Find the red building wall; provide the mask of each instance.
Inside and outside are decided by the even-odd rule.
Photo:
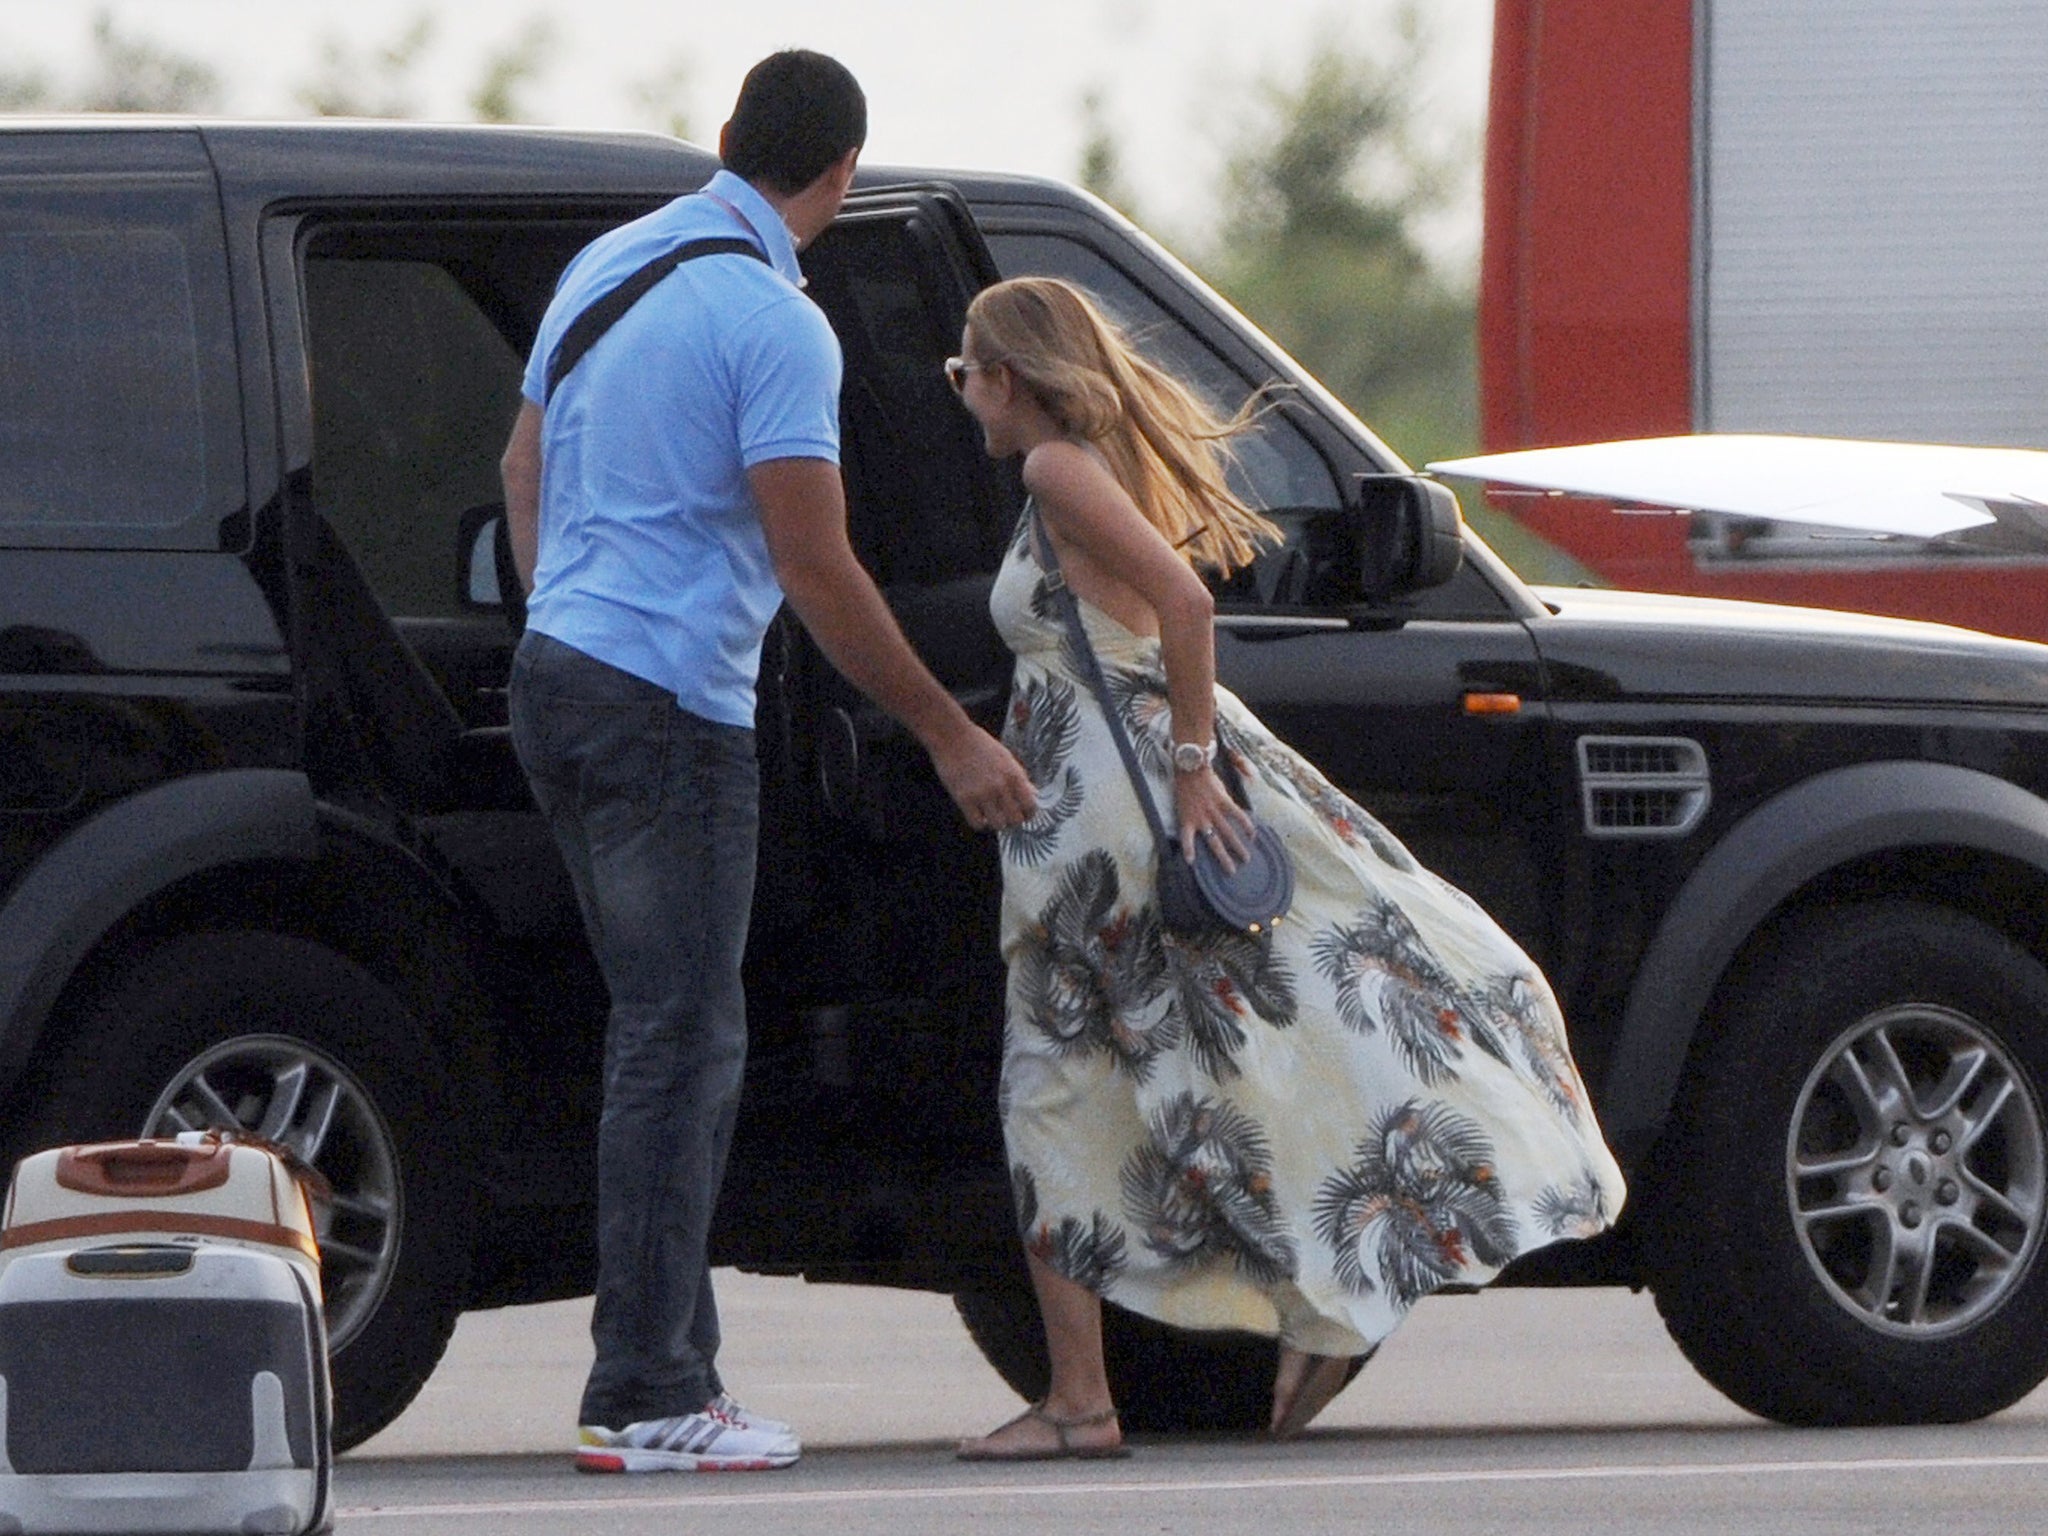
[[[1693,417],[1694,0],[1496,0],[1479,313],[1481,436],[1488,451],[1691,432]],[[2048,638],[2048,571],[2037,565],[1955,563],[1886,570],[1695,566],[1680,518],[1622,518],[1583,501],[1498,497],[1497,505],[1610,581],[1640,589],[1759,599],[1934,619],[2030,638]]]
[[[1690,431],[1692,0],[1497,0],[1487,156],[1481,302],[1482,436],[1488,451]]]

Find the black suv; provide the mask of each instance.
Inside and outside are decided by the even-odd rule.
[[[508,750],[503,691],[519,615],[503,597],[496,460],[516,408],[521,362],[560,267],[591,236],[705,180],[711,157],[660,137],[394,126],[151,124],[16,122],[0,132],[0,1107],[7,1151],[98,1135],[237,1124],[297,1146],[335,1185],[323,1243],[345,1445],[398,1414],[432,1369],[460,1310],[586,1291],[603,1002],[565,878]],[[1606,592],[1531,591],[1467,534],[1460,564],[1392,452],[1185,269],[1090,197],[1041,180],[872,169],[805,267],[845,346],[845,466],[856,542],[915,644],[980,721],[1000,722],[1009,667],[984,606],[1020,500],[1011,470],[990,463],[940,375],[971,292],[1000,273],[1056,273],[1086,284],[1155,352],[1228,408],[1273,379],[1289,387],[1243,453],[1242,484],[1289,538],[1218,593],[1221,676],[1266,719],[1505,924],[1554,979],[1634,1197],[1615,1233],[1532,1255],[1510,1282],[1648,1285],[1701,1371],[1747,1408],[1792,1422],[1963,1420],[2013,1403],[2048,1372],[2048,802],[2048,649],[1908,622]],[[749,962],[754,1046],[716,1257],[754,1271],[947,1290],[993,1364],[1028,1395],[1045,1373],[1015,1242],[995,1111],[1001,997],[994,848],[962,827],[910,740],[857,698],[786,618],[772,631],[760,687],[764,858]],[[1269,1343],[1174,1332],[1116,1314],[1112,1366],[1131,1426],[1257,1424],[1271,1374]]]

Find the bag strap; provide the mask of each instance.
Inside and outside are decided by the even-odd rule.
[[[1067,583],[1057,555],[1035,504],[1027,505],[1035,551],[1046,576],[1046,585],[1061,613],[1073,649],[1098,700],[1156,843],[1164,850],[1171,842],[1111,693],[1099,659],[1088,636],[1076,596]]]
[[[689,241],[653,259],[586,307],[565,330],[549,358],[544,387],[543,408],[560,384],[595,343],[649,291],[682,264],[700,257],[721,254],[745,255],[767,264],[769,259],[753,241],[739,237],[705,237]]]

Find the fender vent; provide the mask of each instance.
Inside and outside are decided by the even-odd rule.
[[[1589,837],[1681,837],[1693,830],[1704,816],[1710,800],[1710,778],[1706,754],[1698,743],[1686,738],[1586,737],[1578,739],[1577,748],[1585,829]]]

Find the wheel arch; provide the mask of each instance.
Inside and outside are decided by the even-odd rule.
[[[1989,891],[2021,889],[2048,896],[2048,802],[2001,778],[1953,764],[1884,761],[1830,770],[1785,790],[1738,823],[1698,865],[1659,923],[1631,985],[1619,1038],[1602,1083],[1602,1123],[1624,1166],[1638,1166],[1661,1132],[1675,1102],[1700,1024],[1716,994],[1760,935],[1789,913],[1845,895],[1922,894],[1974,912],[2040,954],[2045,932],[2037,923],[2014,924],[2011,908],[1989,898]]]
[[[210,870],[248,864],[307,865],[318,853],[314,796],[304,774],[287,770],[239,769],[188,775],[118,801],[73,828],[36,862],[0,906],[0,1087],[18,1079],[66,987],[86,960],[132,913],[176,886]]]
[[[61,1050],[65,1018],[135,948],[178,933],[239,927],[309,939],[333,950],[393,989],[416,1014],[445,1022],[448,1030],[435,1042],[450,1083],[461,1089],[481,1147],[496,1146],[503,1106],[495,1060],[495,1012],[483,988],[482,936],[472,908],[422,856],[375,821],[315,799],[302,774],[258,774],[254,784],[205,784],[203,793],[169,794],[189,779],[132,798],[76,830],[93,832],[73,850],[69,838],[24,881],[0,912],[0,987],[20,983],[21,1003],[0,994],[0,1092],[15,1088],[45,1051]],[[20,902],[50,890],[76,899],[53,901],[17,930],[6,926]],[[12,970],[11,940],[28,963]]]
[[[109,937],[143,940],[183,932],[240,927],[314,941],[348,960],[391,989],[416,1017],[440,1027],[431,1037],[435,1055],[476,1137],[464,1146],[496,1147],[503,1109],[496,1059],[496,1012],[482,984],[485,973],[483,935],[475,908],[417,851],[378,822],[323,801],[316,806],[316,856],[308,861],[208,870],[160,892]],[[490,1160],[480,1157],[470,1172],[482,1175]]]

